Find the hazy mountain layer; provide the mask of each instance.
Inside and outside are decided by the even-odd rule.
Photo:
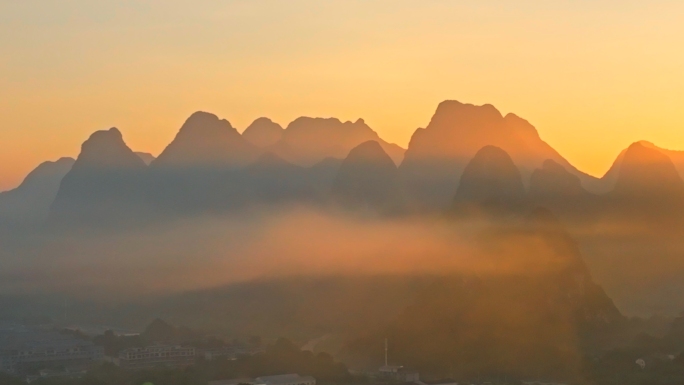
[[[467,164],[481,148],[490,145],[498,147],[506,151],[520,170],[525,184],[529,180],[531,173],[542,165],[547,159],[551,159],[579,177],[587,189],[600,190],[601,186],[596,179],[579,171],[540,138],[535,128],[525,120],[513,114],[509,114],[504,117],[496,108],[490,105],[476,106],[455,101],[445,101],[440,104],[427,127],[416,130],[412,137],[400,170],[413,197],[425,207],[443,208],[449,205],[458,185],[458,181]]]
[[[0,193],[0,222],[9,223],[29,223],[38,224],[42,223],[47,219],[50,208],[57,194],[62,179],[69,171],[74,163],[74,159],[65,157],[53,162],[49,161],[42,163],[36,168],[30,172],[18,187],[12,190]]]
[[[242,135],[245,139],[254,145],[261,148],[269,147],[274,145],[282,138],[284,129],[278,124],[265,117],[263,117],[256,120],[246,128]]]
[[[58,193],[51,207],[50,218],[53,222],[90,225],[109,225],[133,219],[136,215],[140,214],[139,210],[143,205],[140,188],[147,167],[142,159],[126,145],[118,129],[112,128],[105,131],[97,131],[82,145],[81,152],[71,168],[61,181]]]
[[[402,161],[404,150],[397,145],[386,142],[361,119],[354,122],[342,122],[334,118],[323,119],[319,118],[300,117],[289,124],[283,133],[282,139],[270,149],[283,158],[293,163],[305,166],[311,166],[329,157],[341,159],[346,158],[352,148],[370,140],[377,141],[397,165]]]

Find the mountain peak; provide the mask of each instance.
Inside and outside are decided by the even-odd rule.
[[[641,142],[637,142],[630,145],[623,155],[619,170],[619,174],[615,186],[614,192],[618,194],[637,194],[641,195],[646,194],[670,194],[674,192],[678,194],[684,194],[684,183],[680,177],[673,163],[669,157],[656,148],[650,147]]]
[[[122,218],[128,215],[128,209],[137,210],[127,205],[131,202],[139,202],[139,184],[147,166],[142,159],[127,146],[119,130],[114,128],[95,132],[83,143],[81,152],[71,168],[62,179],[51,209],[50,217],[54,220],[86,224],[108,224],[116,222],[116,218]]]
[[[477,152],[475,156],[466,166],[462,176],[454,199],[457,206],[471,206],[495,210],[508,209],[523,202],[525,198],[525,191],[520,172],[507,152],[498,147],[489,145],[484,147]]]
[[[471,104],[465,104],[455,100],[446,100],[439,104],[433,117],[427,128],[438,128],[468,125],[472,128],[477,128],[472,125],[487,125],[494,124],[503,118],[500,112],[492,104],[486,104],[479,106]]]
[[[360,144],[351,150],[341,165],[333,185],[333,194],[338,201],[344,205],[356,207],[378,209],[391,209],[396,208],[400,201],[401,197],[397,168],[394,162],[377,141],[370,140]]]
[[[383,149],[393,160],[395,164],[400,162],[403,157],[404,150],[398,146],[386,142],[361,119],[357,119],[354,123],[350,121],[342,122],[336,118],[322,118],[300,117],[291,122],[284,131],[282,138],[274,147],[274,151],[288,161],[303,166],[311,166],[329,157],[341,159],[345,158],[353,148],[364,142],[371,140],[377,141]]]
[[[179,131],[178,136],[203,135],[216,135],[217,133],[225,130],[238,133],[226,119],[219,119],[217,115],[210,113],[201,111],[197,111],[190,116],[185,122]]]
[[[248,126],[242,134],[245,139],[254,145],[262,148],[271,146],[277,143],[282,138],[284,129],[280,125],[265,117],[262,117],[257,119]]]
[[[107,130],[102,130],[94,132],[81,146],[81,151],[74,165],[75,168],[86,167],[111,167],[116,168],[121,167],[128,168],[145,167],[144,162],[137,156],[133,152],[126,144],[120,131],[117,128],[113,127]]]
[[[439,105],[426,128],[416,130],[412,137],[400,170],[411,195],[419,205],[439,209],[448,207],[457,188],[459,179],[468,163],[480,149],[486,146],[496,146],[505,151],[514,161],[524,181],[528,182],[533,171],[541,166],[545,160],[551,159],[579,177],[586,188],[594,188],[596,179],[576,169],[556,151],[539,137],[537,130],[527,121],[514,114],[510,113],[504,117],[493,105],[487,104],[479,106],[448,99]]]
[[[396,168],[395,164],[379,143],[373,140],[370,140],[360,144],[351,150],[345,160],[347,162],[382,163],[388,167],[392,166],[392,167]]]
[[[583,188],[580,180],[577,176],[572,174],[559,164],[551,159],[548,159],[543,163],[541,168],[535,170],[532,174],[530,180],[530,195],[543,197],[546,196],[567,196],[571,195],[576,196],[580,195],[586,192]]]
[[[218,118],[215,114],[199,111],[192,114],[184,123],[174,139],[151,164],[155,166],[164,165],[174,165],[184,167],[193,167],[242,166],[252,161],[256,158],[258,150],[251,143],[247,142],[227,120]]]

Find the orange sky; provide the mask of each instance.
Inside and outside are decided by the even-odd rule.
[[[542,137],[577,167],[596,176],[606,171],[616,155],[632,141],[644,139],[666,148],[684,149],[684,23],[684,1],[580,0],[568,1],[422,1],[394,0],[188,1],[170,0],[99,2],[83,0],[47,0],[39,2],[0,2],[0,191],[14,186],[40,161],[77,155],[80,144],[94,130],[118,126],[132,149],[157,154],[172,138],[186,117],[196,110],[212,111],[242,130],[256,117],[267,116],[284,125],[298,116],[334,116],[346,121],[361,117],[385,139],[406,146],[414,129],[426,125],[439,102],[448,98],[476,104],[492,103],[504,113],[514,112],[536,125]]]

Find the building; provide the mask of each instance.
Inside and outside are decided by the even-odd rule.
[[[30,375],[26,377],[26,382],[31,383],[38,380],[45,379],[53,378],[68,379],[75,379],[83,377],[87,372],[84,370],[76,370],[68,369],[60,370],[44,369],[39,371],[38,375]]]
[[[119,365],[125,369],[139,369],[161,367],[173,367],[173,368],[190,366],[195,364],[196,355],[195,348],[170,345],[160,345],[158,346],[152,346],[141,348],[132,348],[124,350],[119,354]]]
[[[247,378],[212,381],[211,380],[207,385],[238,385],[242,384],[253,385],[316,385],[316,379],[310,376],[301,376],[298,374],[284,374],[282,375],[264,376],[253,379]]]
[[[315,385],[316,381],[314,377],[308,376],[301,376],[298,374],[284,374],[282,375],[264,376],[256,378],[255,381],[256,385]]]
[[[379,377],[382,378],[389,379],[402,382],[420,382],[420,377],[419,372],[406,369],[402,366],[394,365],[385,365],[379,368]]]
[[[554,382],[550,382],[535,380],[530,380],[528,381],[522,381],[522,384],[525,385],[568,385],[565,383]]]
[[[20,326],[0,327],[0,370],[15,375],[21,375],[38,372],[44,369],[62,368],[75,369],[83,369],[95,362],[102,360],[104,355],[103,348],[95,345],[91,342],[53,331],[36,329]]]
[[[202,357],[206,360],[213,360],[221,358],[224,358],[228,360],[233,360],[237,358],[240,354],[242,350],[237,348],[233,346],[226,346],[228,347],[214,348],[202,349],[197,351],[198,357]]]
[[[417,381],[416,384],[419,385],[459,385],[458,382],[450,378],[446,378],[446,379],[433,380],[429,381]]]
[[[403,366],[397,365],[388,365],[388,342],[385,338],[385,350],[384,365],[379,368],[378,373],[380,378],[388,379],[396,381],[405,382],[420,382],[419,372],[405,369]]]

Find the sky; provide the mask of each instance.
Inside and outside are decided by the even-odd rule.
[[[583,0],[554,1],[434,0],[249,0],[199,1],[162,0],[116,1],[66,0],[0,1],[0,190],[12,188],[40,162],[77,155],[82,142],[95,130],[118,126],[131,149],[159,154],[191,113],[198,110],[213,112],[242,130],[258,117],[267,116],[284,126],[299,116],[337,117],[344,121],[362,118],[385,139],[406,147],[414,130],[427,125],[438,103],[449,98],[473,104],[493,104],[503,113],[512,112],[532,122],[544,139],[581,170],[600,177],[607,170],[620,151],[636,140],[648,140],[664,148],[684,150],[684,5],[683,1]]]

